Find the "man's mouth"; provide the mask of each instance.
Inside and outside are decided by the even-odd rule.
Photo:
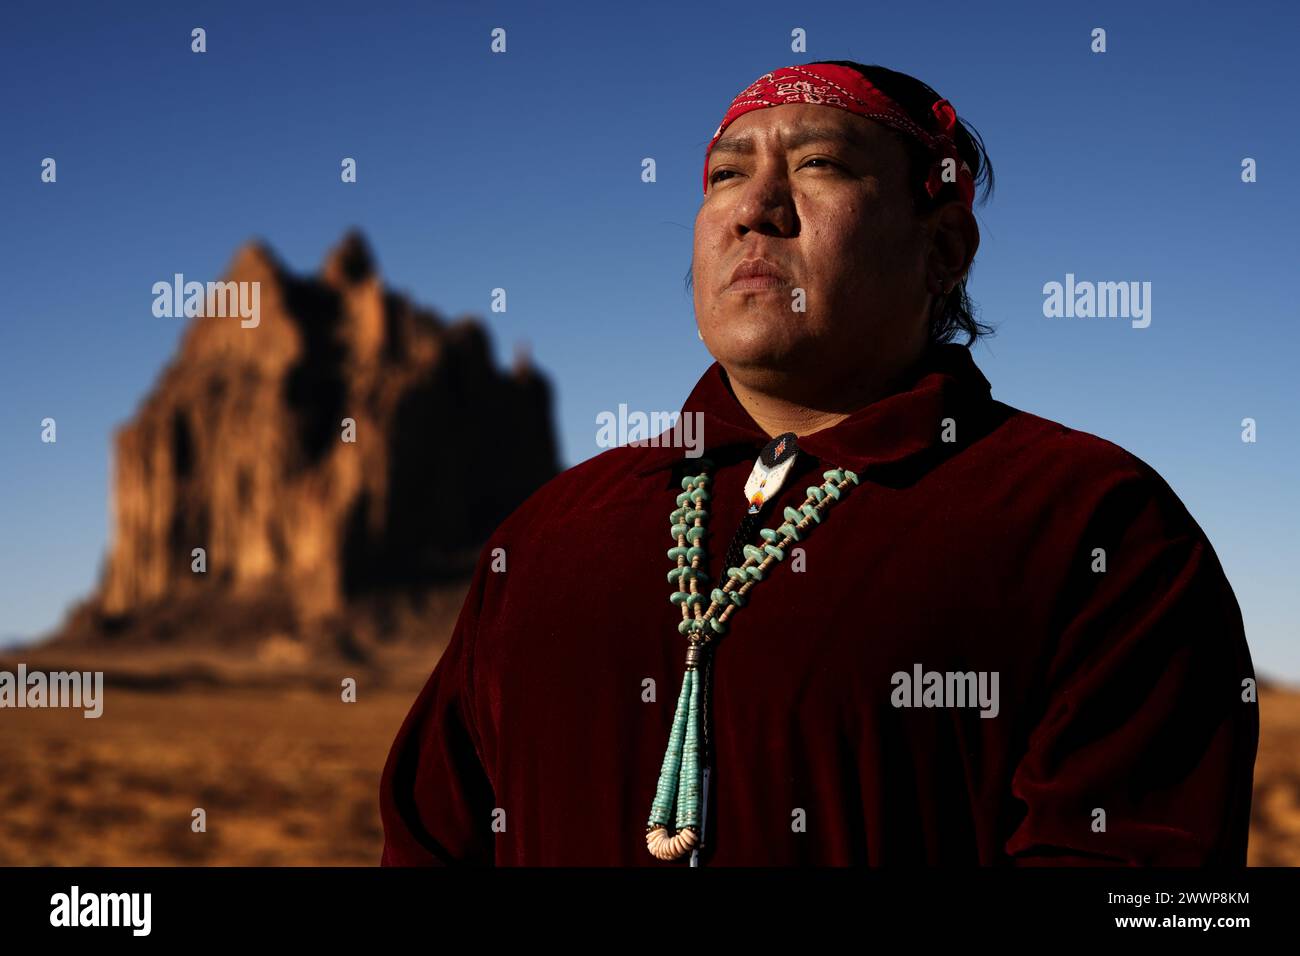
[[[756,291],[780,289],[787,284],[785,279],[774,275],[763,275],[739,279],[730,284],[727,291],[737,292],[742,291]]]
[[[785,274],[772,263],[761,259],[749,259],[741,263],[733,272],[726,290],[739,292],[772,290],[784,288],[790,283]]]

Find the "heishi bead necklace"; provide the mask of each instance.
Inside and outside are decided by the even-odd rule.
[[[783,509],[784,522],[777,529],[760,528],[763,545],[743,544],[743,563],[727,568],[727,582],[708,593],[709,605],[704,608],[707,554],[704,544],[712,460],[700,458],[700,474],[684,476],[670,519],[670,533],[675,544],[666,554],[676,563],[667,578],[677,586],[669,600],[681,608],[682,619],[677,628],[688,640],[684,677],[645,835],[649,853],[661,860],[675,860],[691,852],[691,866],[697,866],[705,835],[710,761],[702,758],[701,744],[708,742],[708,692],[712,642],[727,631],[729,619],[746,603],[748,593],[776,563],[782,561],[790,544],[804,538],[848,488],[860,482],[856,473],[839,467],[824,471],[821,485],[808,486],[803,505]],[[776,437],[763,449],[744,488],[749,511],[737,532],[737,542],[753,525],[747,524],[779,490],[798,453],[796,434],[789,432]],[[672,818],[674,833],[667,832]]]

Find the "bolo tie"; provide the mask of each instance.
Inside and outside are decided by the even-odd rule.
[[[683,680],[645,834],[647,848],[658,860],[671,861],[690,854],[690,866],[697,867],[705,839],[709,781],[712,762],[709,705],[713,643],[727,631],[729,619],[747,602],[749,592],[781,561],[792,543],[803,540],[823,520],[832,504],[860,480],[854,472],[837,467],[824,471],[822,484],[809,486],[802,505],[783,508],[783,522],[776,528],[759,527],[762,546],[748,543],[759,524],[764,505],[775,498],[789,474],[799,451],[795,433],[789,431],[773,438],[760,452],[743,490],[748,507],[725,555],[726,581],[708,591],[706,539],[712,460],[699,458],[700,474],[683,476],[675,508],[670,515],[670,534],[675,545],[666,552],[674,564],[667,579],[676,586],[669,600],[680,608],[682,617],[677,630],[688,639]]]

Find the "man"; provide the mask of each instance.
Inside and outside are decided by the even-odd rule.
[[[678,427],[655,442],[612,449],[567,471],[537,491],[487,541],[450,643],[395,739],[381,782],[385,864],[611,865],[1066,864],[1244,865],[1258,720],[1240,611],[1209,541],[1160,476],[1116,445],[998,403],[956,333],[979,336],[963,287],[980,239],[970,207],[976,181],[989,182],[987,155],[948,102],[913,77],[838,60],[784,68],[763,76],[734,99],[706,154],[706,193],[696,221],[693,275],[698,330],[715,359],[684,404]],[[705,457],[691,457],[686,421],[698,422]]]

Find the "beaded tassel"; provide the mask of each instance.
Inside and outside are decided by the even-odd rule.
[[[653,855],[662,860],[676,859],[697,845],[700,822],[701,769],[699,763],[699,687],[697,670],[691,665],[686,671],[651,815],[652,828],[647,835],[647,845]],[[676,834],[669,838],[665,826],[675,806],[676,811],[675,826]]]
[[[746,594],[774,563],[784,559],[786,547],[805,536],[846,488],[859,482],[856,473],[841,468],[824,471],[822,486],[809,486],[803,506],[784,509],[785,522],[777,529],[760,528],[763,546],[744,545],[744,564],[727,569],[728,581],[708,594],[711,604],[703,610],[706,595],[699,586],[708,580],[702,567],[706,556],[703,542],[711,461],[700,459],[701,474],[682,478],[683,491],[670,518],[670,532],[676,544],[666,554],[677,563],[667,577],[678,586],[669,599],[681,608],[682,620],[677,629],[687,636],[689,642],[684,677],[646,831],[647,848],[659,860],[675,860],[699,847],[703,834],[708,767],[702,766],[700,745],[702,716],[700,701],[702,669],[712,638],[726,632],[728,618],[746,603]],[[675,833],[667,832],[671,817]]]

